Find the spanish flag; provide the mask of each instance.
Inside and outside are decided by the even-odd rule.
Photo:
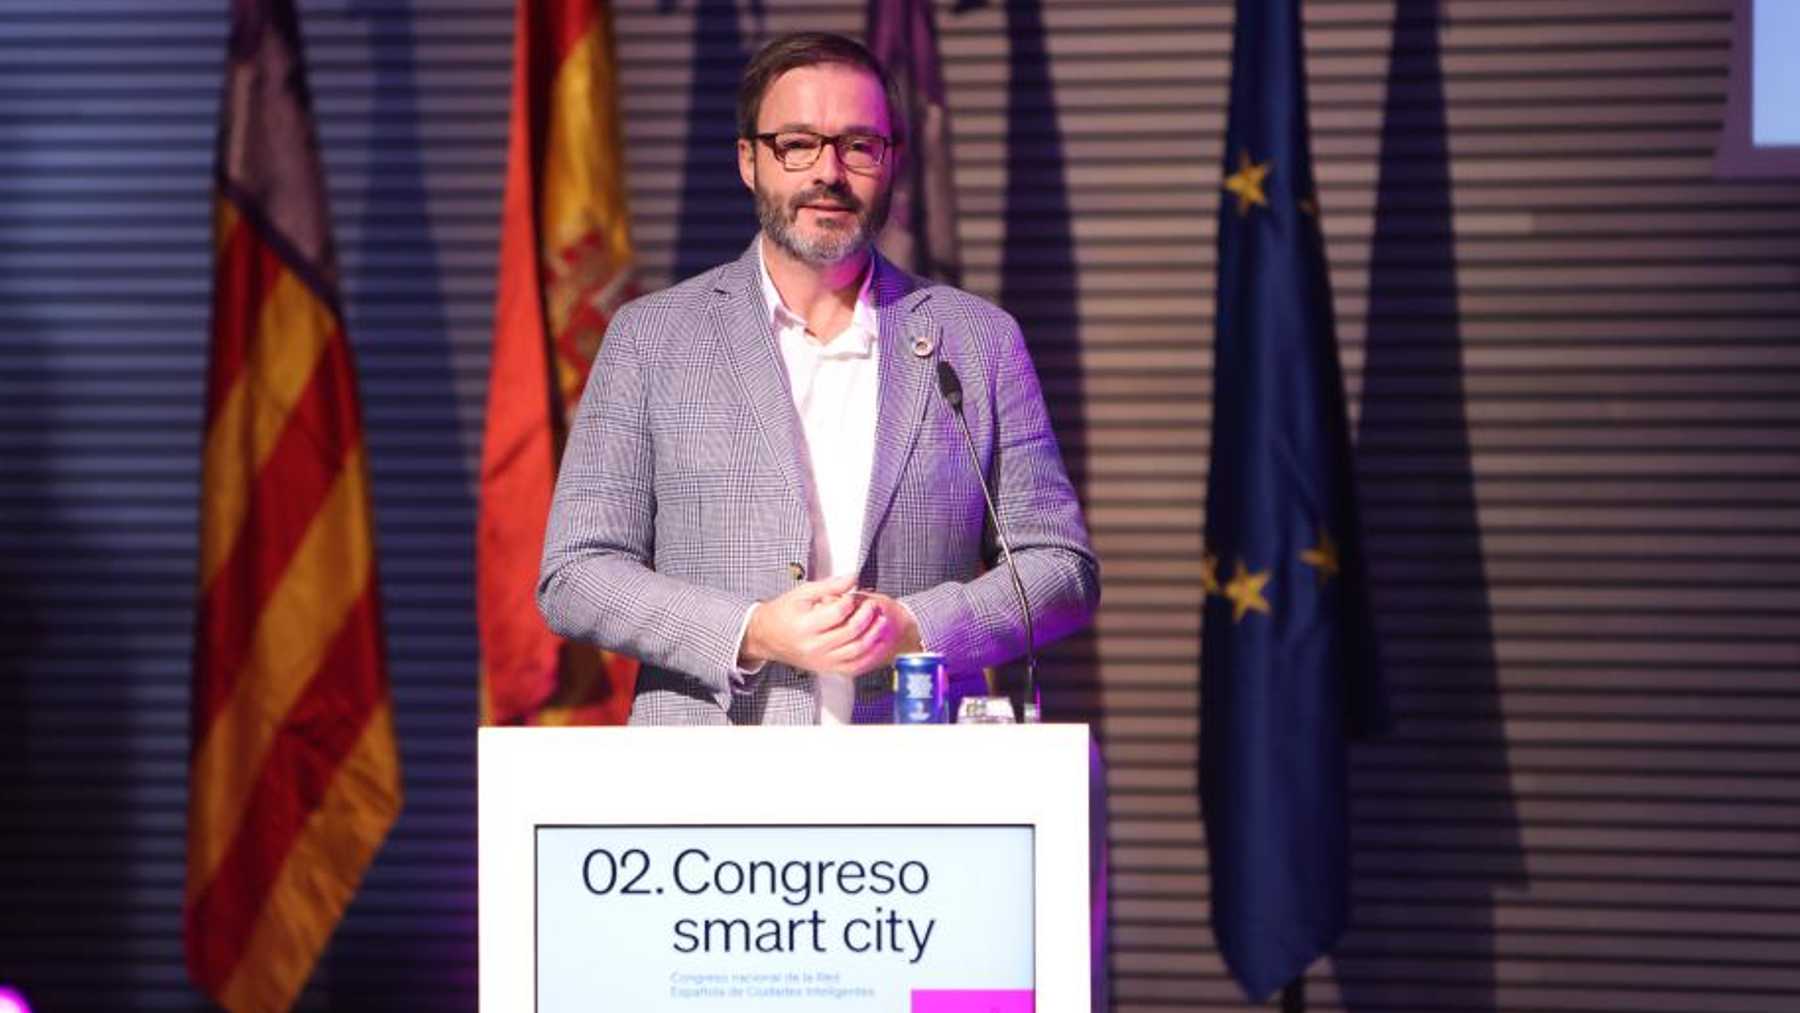
[[[287,1010],[294,1002],[401,807],[400,779],[384,658],[365,455],[352,365],[338,302],[337,273],[293,0],[234,1],[214,184],[215,275],[200,517],[199,585],[191,722],[189,835],[184,937],[189,974],[202,991],[233,1012]]]
[[[619,724],[629,713],[637,666],[634,660],[558,639],[546,626],[535,608],[534,594],[556,472],[570,421],[611,315],[636,293],[627,216],[611,22],[604,0],[519,0],[516,8],[511,128],[481,477],[477,561],[477,609],[482,655],[482,720],[492,724]]]

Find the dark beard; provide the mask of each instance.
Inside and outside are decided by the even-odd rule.
[[[801,262],[821,266],[840,263],[868,248],[879,234],[887,219],[891,203],[891,187],[884,187],[868,205],[859,200],[845,182],[832,185],[820,185],[797,193],[783,205],[759,185],[754,190],[757,215],[762,230],[780,249]],[[798,235],[795,224],[803,204],[826,200],[848,209],[856,217],[853,228],[828,233],[817,240]]]

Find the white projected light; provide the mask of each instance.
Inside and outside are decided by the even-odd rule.
[[[1755,147],[1800,146],[1800,56],[1800,0],[1755,0],[1752,21],[1753,32],[1752,59],[1752,142]]]

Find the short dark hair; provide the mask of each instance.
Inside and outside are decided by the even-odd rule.
[[[830,64],[841,64],[867,71],[877,78],[884,92],[894,141],[903,140],[906,124],[905,106],[896,82],[871,52],[859,42],[839,34],[820,32],[795,32],[776,37],[761,49],[746,66],[739,88],[737,109],[739,138],[750,139],[756,134],[761,102],[769,86],[785,72],[798,68]]]

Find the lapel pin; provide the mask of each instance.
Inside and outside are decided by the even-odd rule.
[[[926,358],[932,355],[936,347],[936,339],[930,335],[917,335],[913,339],[911,348],[914,355],[920,358]]]

